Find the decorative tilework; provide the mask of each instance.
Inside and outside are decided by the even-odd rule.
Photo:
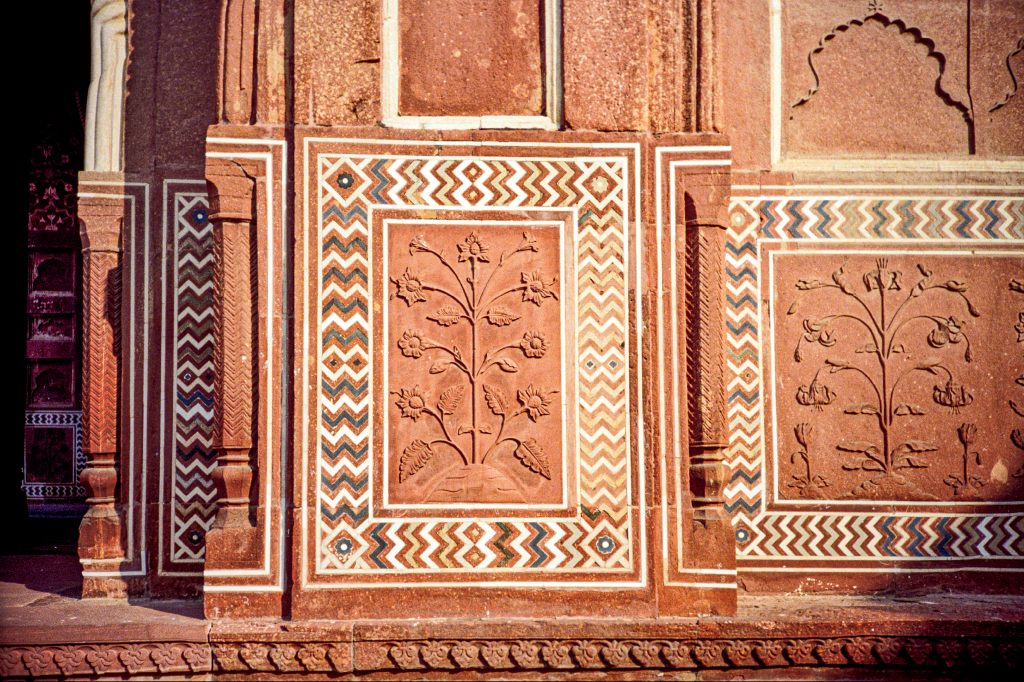
[[[316,572],[320,576],[428,572],[440,577],[452,571],[494,575],[518,573],[630,574],[636,570],[637,517],[629,512],[632,503],[629,428],[631,419],[628,372],[630,347],[627,266],[633,239],[636,148],[626,145],[578,157],[572,149],[544,149],[546,158],[471,157],[338,153],[336,145],[315,156],[320,240],[319,369],[320,404],[317,475]],[[563,257],[576,257],[577,315],[579,358],[572,370],[577,380],[579,508],[563,518],[518,518],[476,519],[395,519],[374,517],[372,439],[374,415],[374,324],[371,261],[378,246],[369,242],[373,210],[414,207],[535,211],[543,207],[572,211],[576,234]]]
[[[743,197],[736,191],[730,205],[732,220],[726,256],[727,263],[728,391],[732,477],[724,493],[737,530],[737,549],[741,570],[778,570],[770,560],[816,560],[811,570],[827,570],[828,561],[868,560],[869,570],[888,571],[892,567],[878,566],[876,561],[1017,558],[1024,556],[1024,516],[1018,513],[956,514],[944,509],[938,513],[885,511],[875,513],[774,511],[765,496],[765,448],[762,429],[761,354],[759,299],[759,244],[761,239],[802,240],[845,239],[947,239],[1024,240],[1024,200],[1017,198],[933,197],[925,198],[845,196],[782,197]]]
[[[215,461],[211,445],[213,418],[213,277],[214,271],[213,230],[208,218],[208,204],[205,192],[174,193],[173,208],[175,235],[175,294],[176,298],[174,374],[174,451],[171,495],[173,511],[170,518],[170,557],[173,562],[198,563],[204,559],[204,538],[216,513],[215,492],[211,476]]]

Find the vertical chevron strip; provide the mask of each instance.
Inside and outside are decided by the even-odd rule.
[[[204,560],[204,539],[215,514],[215,491],[211,477],[215,463],[211,447],[214,403],[213,392],[213,285],[214,263],[212,225],[208,219],[208,205],[205,193],[175,193],[173,207],[176,247],[177,316],[176,320],[174,446],[172,489],[172,511],[170,519],[170,557],[173,562],[198,563]]]
[[[321,154],[318,168],[320,247],[320,449],[316,472],[318,486],[317,569],[320,573],[467,570],[487,572],[532,570],[552,572],[587,570],[631,570],[632,520],[628,512],[629,432],[627,333],[627,165],[624,159],[547,159],[341,156]],[[581,511],[576,518],[502,521],[373,519],[370,507],[371,417],[369,254],[369,212],[372,205],[483,207],[576,207],[578,217],[576,243],[579,420],[578,451]]]
[[[726,255],[727,289],[728,395],[731,480],[725,490],[727,508],[737,524],[737,551],[741,558],[848,559],[963,559],[1012,558],[1024,556],[1024,517],[1018,514],[964,515],[906,515],[775,512],[764,509],[765,450],[761,428],[763,406],[760,392],[758,242],[762,239],[985,239],[1024,240],[1024,200],[1017,198],[928,198],[824,197],[812,198],[734,197],[730,205],[733,223],[729,233]]]

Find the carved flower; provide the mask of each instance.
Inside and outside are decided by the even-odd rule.
[[[970,446],[975,442],[977,433],[977,426],[973,423],[964,423],[957,430],[960,441],[966,446]]]
[[[887,269],[887,259],[882,258],[876,261],[877,269],[866,273],[863,277],[864,284],[869,292],[875,289],[884,290],[897,290],[901,289],[901,281],[902,273],[899,271],[891,271]]]
[[[539,358],[543,357],[548,348],[547,342],[543,335],[538,332],[532,331],[527,331],[518,345],[527,357],[535,358]]]
[[[532,302],[539,306],[545,298],[550,298],[558,299],[557,293],[549,287],[554,286],[558,279],[553,277],[550,282],[546,282],[542,274],[539,270],[532,273],[523,272],[521,276],[524,285],[523,302]]]
[[[429,247],[425,241],[423,235],[418,235],[412,239],[409,245],[409,249],[410,255],[414,255],[417,252],[425,252],[430,250]]]
[[[836,340],[827,329],[829,322],[827,319],[818,319],[808,318],[804,320],[803,325],[805,332],[802,338],[811,344],[816,342],[828,348],[836,344]]]
[[[418,420],[427,405],[427,400],[425,395],[417,386],[410,389],[400,389],[398,398],[395,403],[402,411],[402,417],[406,417],[410,418],[414,421]]]
[[[406,270],[398,280],[393,280],[397,286],[396,295],[406,301],[407,305],[410,306],[418,302],[427,300],[423,293],[423,285],[420,275],[413,273],[407,268]]]
[[[936,403],[945,406],[950,407],[954,414],[959,414],[961,407],[969,405],[973,402],[973,395],[964,387],[951,378],[943,387],[936,385],[933,390],[933,398]]]
[[[471,259],[482,262],[489,262],[489,256],[487,255],[489,247],[479,239],[474,231],[466,238],[464,242],[457,245],[459,252],[459,263]]]
[[[536,421],[541,416],[550,414],[548,407],[553,400],[553,392],[546,394],[540,389],[535,389],[531,383],[524,392],[524,390],[518,390],[517,395],[519,401],[532,421]]]
[[[801,446],[806,449],[807,447],[807,443],[813,431],[812,425],[801,421],[794,429],[796,439]]]
[[[538,252],[537,241],[535,237],[527,232],[524,231],[523,235],[523,239],[517,248],[515,252],[528,251]]]
[[[936,322],[936,328],[929,333],[927,340],[930,345],[935,348],[939,348],[949,344],[959,344],[963,339],[962,329],[963,321],[955,317],[951,317],[947,319],[939,318]]]
[[[407,357],[415,358],[419,358],[423,355],[423,351],[429,347],[419,331],[403,331],[402,337],[398,341],[398,345],[403,355]]]
[[[798,389],[796,398],[799,404],[807,406],[813,406],[817,411],[822,411],[822,406],[827,405],[832,403],[836,397],[835,392],[825,385],[814,379],[809,386],[802,386]]]

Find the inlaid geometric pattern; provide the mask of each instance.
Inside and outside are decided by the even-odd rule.
[[[737,530],[737,551],[742,567],[758,567],[757,559],[825,559],[920,560],[952,558],[990,559],[1024,557],[1024,517],[1016,513],[920,513],[780,512],[766,508],[761,382],[760,300],[759,239],[793,240],[858,239],[881,240],[952,239],[1024,240],[1024,200],[1017,198],[920,198],[847,196],[783,197],[742,197],[734,190],[726,257],[727,283],[728,395],[731,479],[724,493]]]
[[[22,482],[21,487],[27,498],[36,500],[51,499],[84,498],[87,492],[79,482],[79,476],[86,465],[86,457],[83,452],[82,441],[82,415],[80,411],[27,411],[25,415],[26,436],[26,469],[29,465],[28,457],[45,458],[52,460],[67,460],[70,466],[63,482],[52,480],[41,482]],[[59,448],[63,452],[53,453],[50,448]],[[37,430],[43,433],[41,438],[35,438]],[[57,430],[57,434],[49,435],[48,430]],[[58,432],[71,432],[67,437]],[[64,452],[63,448],[68,448],[69,452]]]
[[[213,227],[208,218],[208,204],[205,192],[174,193],[173,209],[176,249],[175,275],[176,289],[174,404],[174,446],[172,496],[173,512],[170,519],[171,543],[170,560],[187,563],[204,561],[204,538],[216,513],[215,492],[211,476],[215,461],[211,444],[213,420],[213,316],[214,310],[213,287],[214,264]]]
[[[631,518],[630,425],[628,362],[631,344],[628,327],[627,272],[633,235],[635,150],[625,145],[604,155],[576,156],[574,150],[543,158],[405,156],[323,153],[317,156],[320,269],[320,454],[317,464],[319,513],[316,531],[317,574],[470,571],[478,573],[527,572],[629,572],[635,569],[636,518]],[[499,208],[528,211],[545,207],[572,211],[575,244],[566,243],[564,258],[575,257],[577,300],[574,312],[579,352],[572,368],[577,387],[579,509],[569,516],[555,519],[539,517],[499,519],[400,519],[374,518],[372,437],[374,421],[382,417],[373,413],[373,325],[378,324],[370,310],[371,213],[374,209],[411,207]]]

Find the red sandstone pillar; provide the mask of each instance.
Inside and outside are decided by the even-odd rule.
[[[725,289],[724,285],[726,213],[730,188],[728,172],[689,177],[685,197],[686,245],[684,258],[686,277],[686,334],[689,461],[689,483],[693,513],[693,559],[697,565],[725,569],[735,569],[734,539],[732,525],[724,509],[725,453],[727,446],[727,413],[725,389]]]
[[[80,559],[90,571],[115,570],[125,555],[118,501],[120,361],[121,253],[121,232],[124,215],[124,201],[114,197],[81,197],[77,203],[83,252],[83,357],[82,368],[83,450],[89,460],[81,475],[81,482],[87,491],[89,508],[81,522],[78,546]],[[85,577],[83,597],[122,596],[126,590],[123,581]]]
[[[228,565],[250,554],[254,537],[251,490],[254,471],[252,459],[253,437],[253,305],[251,249],[251,232],[254,220],[253,197],[254,182],[235,163],[211,161],[206,165],[210,202],[210,219],[214,225],[215,259],[214,395],[215,399],[213,447],[217,453],[217,465],[212,474],[218,493],[218,513],[206,543],[206,567]]]

